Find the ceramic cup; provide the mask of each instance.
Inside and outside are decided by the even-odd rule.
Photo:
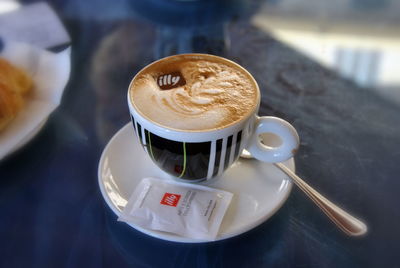
[[[294,127],[282,119],[269,116],[258,116],[257,114],[260,103],[260,94],[258,86],[255,80],[248,71],[239,65],[225,58],[204,54],[183,54],[167,57],[152,63],[144,68],[133,78],[128,91],[128,103],[133,127],[137,137],[145,151],[157,166],[177,179],[189,182],[196,182],[213,179],[219,176],[237,160],[244,148],[255,158],[261,161],[273,163],[285,161],[293,156],[299,145],[299,137]],[[206,130],[181,130],[157,123],[145,116],[137,107],[135,99],[131,97],[131,87],[135,86],[134,80],[149,68],[154,68],[158,64],[164,64],[169,61],[173,61],[180,57],[193,58],[215,59],[234,67],[241,72],[251,78],[256,90],[255,103],[248,114],[232,124],[221,128]],[[272,134],[280,139],[280,145],[276,147],[267,146],[262,141],[261,136],[267,133]]]

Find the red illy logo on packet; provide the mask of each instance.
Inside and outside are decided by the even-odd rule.
[[[176,207],[181,197],[182,196],[178,194],[174,194],[166,192],[163,197],[161,201],[160,200],[160,204],[165,205]]]

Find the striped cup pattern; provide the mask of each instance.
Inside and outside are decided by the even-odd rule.
[[[240,130],[226,137],[220,139],[203,142],[182,142],[170,140],[156,135],[137,122],[131,114],[132,123],[139,141],[154,162],[164,171],[178,178],[192,182],[211,179],[222,174],[224,170],[228,168],[239,156],[243,149],[245,130]]]

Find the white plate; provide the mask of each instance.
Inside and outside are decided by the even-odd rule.
[[[220,240],[239,235],[261,224],[274,214],[283,204],[291,192],[292,184],[291,180],[274,166],[270,164],[251,159],[240,159],[219,178],[202,184],[234,193],[231,204],[224,218],[216,240]],[[158,168],[144,152],[137,140],[131,125],[127,124],[113,137],[105,148],[100,159],[98,171],[98,177],[100,189],[105,200],[114,213],[119,216],[136,186],[144,177],[154,177],[172,179],[172,177]],[[132,227],[139,231],[154,237],[171,241],[188,243],[207,242],[178,236],[173,234],[145,229],[131,224]],[[294,160],[290,159],[285,164],[294,171]]]
[[[3,57],[24,70],[31,76],[34,82],[34,87],[31,94],[26,100],[24,108],[18,113],[16,117],[5,129],[0,132],[0,161],[4,158],[22,147],[29,142],[32,138],[36,136],[45,124],[50,114],[57,108],[61,101],[62,95],[69,78],[70,72],[70,48],[67,48],[61,52],[57,53],[53,53],[27,44],[14,42],[6,42],[4,48],[0,53],[0,57]]]
[[[44,120],[26,136],[14,147],[6,154],[9,155],[10,155],[17,151],[23,147],[31,141],[41,130],[44,126],[47,121],[48,118],[47,118]]]

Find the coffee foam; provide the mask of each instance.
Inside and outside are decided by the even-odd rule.
[[[141,114],[155,122],[166,127],[182,130],[205,130],[222,128],[235,122],[252,112],[258,101],[258,91],[254,82],[248,74],[233,64],[215,57],[188,56],[180,55],[160,61],[147,67],[136,76],[130,88],[130,98],[133,104]],[[157,83],[157,76],[179,71],[186,81],[185,85],[163,91]]]

